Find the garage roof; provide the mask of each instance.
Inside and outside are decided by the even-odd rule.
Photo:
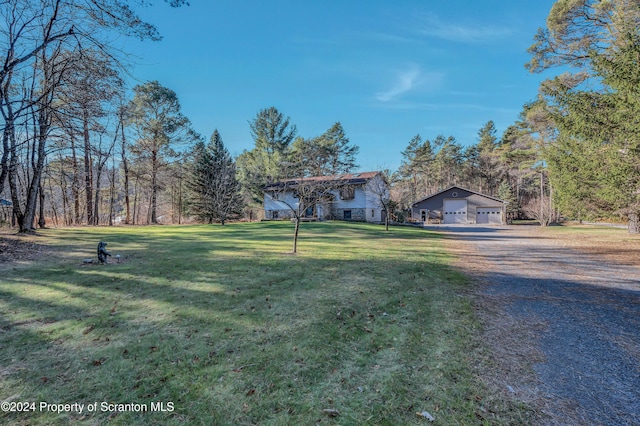
[[[484,194],[474,191],[455,185],[430,195],[417,201],[412,204],[413,205],[420,203],[431,198],[433,198],[452,189],[457,189],[465,191],[491,199],[502,203],[507,204],[508,202],[495,197]]]

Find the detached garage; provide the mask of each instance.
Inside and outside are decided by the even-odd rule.
[[[497,198],[455,186],[446,189],[415,202],[412,206],[412,218],[425,222],[429,219],[436,220],[446,224],[504,224],[506,202]]]

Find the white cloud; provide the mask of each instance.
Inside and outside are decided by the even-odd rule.
[[[508,27],[491,25],[461,24],[443,21],[435,15],[427,15],[425,24],[418,32],[422,34],[447,40],[465,43],[480,43],[492,40],[501,39],[505,38],[513,34],[513,30]]]
[[[396,99],[402,95],[419,88],[423,89],[428,86],[432,88],[437,87],[443,79],[443,75],[438,73],[423,73],[418,66],[412,65],[406,69],[397,73],[387,90],[376,93],[376,99],[381,102],[388,102]]]

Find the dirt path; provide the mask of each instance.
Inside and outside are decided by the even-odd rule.
[[[575,242],[563,243],[539,232],[537,228],[519,227],[485,228],[451,227],[436,229],[447,236],[449,249],[458,255],[458,265],[468,274],[482,282],[478,296],[478,304],[484,319],[486,333],[484,337],[494,351],[495,370],[491,372],[493,384],[513,398],[525,401],[538,409],[538,424],[640,425],[640,269],[636,264],[616,264],[611,258],[586,253],[575,246]]]

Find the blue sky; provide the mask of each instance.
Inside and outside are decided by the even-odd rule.
[[[553,0],[471,0],[325,1],[191,0],[191,6],[173,9],[158,0],[155,6],[139,10],[143,19],[156,25],[165,39],[159,42],[125,41],[124,49],[132,53],[134,84],[157,80],[177,93],[184,113],[192,121],[194,128],[208,139],[216,127],[230,152],[236,156],[253,146],[248,123],[260,109],[273,106],[291,118],[301,136],[312,137],[321,134],[337,121],[341,122],[351,142],[360,147],[360,170],[396,169],[400,165],[401,153],[415,134],[431,140],[440,134],[453,136],[464,145],[476,143],[478,130],[489,120],[495,121],[499,135],[516,120],[523,104],[535,98],[542,76],[531,74],[523,68],[537,28],[544,25]]]

